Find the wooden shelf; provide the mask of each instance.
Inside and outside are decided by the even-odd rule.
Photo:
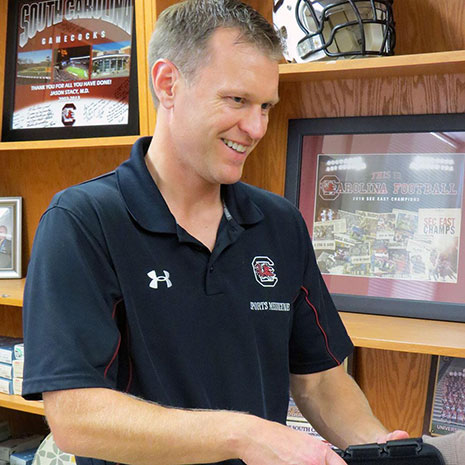
[[[460,323],[386,316],[339,312],[354,345],[358,347],[380,349],[404,352],[430,354],[465,358],[465,323]]]
[[[449,322],[385,316],[357,313],[339,312],[355,346],[360,347],[429,354],[461,357],[465,358],[465,323]],[[25,279],[14,279],[12,280],[0,280],[0,305],[22,307]]]
[[[59,149],[82,148],[115,147],[126,147],[130,148],[140,136],[138,135],[134,135],[132,136],[104,137],[100,138],[88,138],[66,139],[31,141],[1,142],[0,145],[0,151],[24,150]]]
[[[376,57],[346,60],[332,60],[309,63],[287,64],[280,64],[280,82],[298,82],[316,80],[329,80],[394,76],[401,76],[431,74],[438,73],[443,74],[465,72],[465,49],[456,51],[441,52],[385,57]],[[0,151],[83,148],[110,147],[131,147],[140,135],[130,136],[52,140],[34,141],[0,142]]]
[[[396,76],[402,76],[432,74],[438,73],[443,74],[465,72],[465,50],[429,53],[410,55],[403,55],[387,57],[375,57],[346,60],[333,60],[310,63],[280,64],[280,82],[294,82],[316,80],[328,80]]]
[[[342,319],[356,347],[381,349],[398,351],[461,357],[465,357],[465,323],[457,323],[427,320],[340,312]],[[0,407],[22,411],[40,415],[44,415],[43,403],[38,401],[26,401],[20,396],[0,394]]]
[[[0,305],[6,305],[13,306],[22,307],[23,303],[23,297],[25,281],[25,278],[21,279],[4,279],[0,280]]]
[[[44,411],[43,402],[39,401],[28,401],[24,400],[21,396],[13,395],[9,395],[0,393],[0,407],[17,410],[34,414],[40,415],[44,415]]]

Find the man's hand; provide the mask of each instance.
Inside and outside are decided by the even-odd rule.
[[[388,441],[396,440],[405,439],[409,438],[409,434],[405,431],[401,430],[395,430],[384,435],[378,436],[377,441],[377,443],[385,443]]]
[[[250,431],[248,443],[241,458],[248,465],[346,465],[346,462],[342,459],[325,443],[305,433],[297,431],[277,423],[262,420],[257,418],[256,426]]]

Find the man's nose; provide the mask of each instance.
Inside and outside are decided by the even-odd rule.
[[[268,115],[264,114],[263,110],[260,105],[249,109],[248,110],[241,120],[239,125],[241,130],[247,133],[252,140],[257,141],[261,139],[265,134],[267,129],[268,121]]]

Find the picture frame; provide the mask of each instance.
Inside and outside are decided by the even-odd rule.
[[[465,285],[465,250],[463,221],[465,212],[463,184],[465,180],[465,114],[439,114],[435,115],[409,115],[298,119],[289,120],[285,186],[285,197],[300,209],[311,235],[318,265],[338,310],[351,312],[465,322],[465,296],[461,290]],[[447,220],[454,230],[444,227]]]
[[[430,377],[428,388],[423,434],[434,436],[450,434],[456,431],[465,431],[465,405],[464,401],[465,389],[465,358],[452,357],[446,356],[433,356],[431,364]]]
[[[22,197],[0,197],[0,279],[15,278],[22,278]]]
[[[8,0],[8,26],[5,69],[10,70],[5,76],[2,134],[2,141],[19,141],[139,135],[138,90],[134,0],[123,2],[111,2],[107,9],[102,2],[56,2],[45,0]]]

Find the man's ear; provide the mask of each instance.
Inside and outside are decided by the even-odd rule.
[[[164,59],[159,59],[154,65],[151,71],[154,90],[160,102],[160,104],[166,108],[171,108],[174,102],[175,87],[180,75],[180,74],[177,68],[171,61]]]

